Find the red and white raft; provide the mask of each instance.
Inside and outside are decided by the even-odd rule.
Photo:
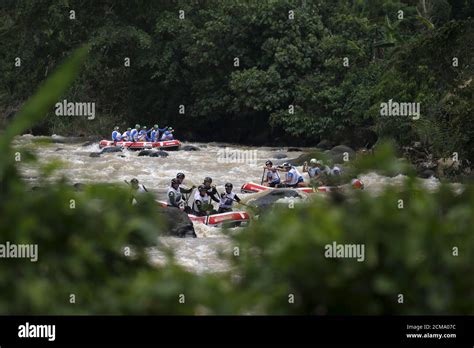
[[[188,213],[188,215],[191,221],[201,223],[210,226],[219,227],[223,225],[227,225],[234,226],[236,225],[241,226],[247,225],[250,220],[250,217],[248,213],[244,211],[233,211],[229,212],[204,216],[196,216]]]
[[[250,216],[247,212],[243,211],[233,211],[229,212],[204,216],[197,216],[192,214],[188,214],[188,216],[193,223],[201,223],[210,226],[216,227],[220,227],[223,225],[236,226],[246,226],[250,220]],[[169,207],[167,202],[161,201],[157,201],[163,207]]]
[[[258,184],[257,183],[249,182],[251,183],[246,183],[242,185],[241,190],[241,192],[246,193],[252,193],[265,191],[270,190],[276,190],[285,189],[283,188],[275,188]],[[306,192],[304,193],[325,192],[333,191],[339,188],[336,187],[324,186],[320,186],[316,188],[310,187],[304,187],[290,188],[299,191]]]
[[[99,148],[102,148],[110,146],[120,146],[131,149],[147,149],[154,148],[172,150],[178,150],[182,143],[178,140],[174,140],[154,142],[136,142],[122,141],[116,142],[108,140],[101,140],[99,143]]]

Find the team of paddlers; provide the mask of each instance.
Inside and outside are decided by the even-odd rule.
[[[114,142],[156,142],[161,141],[174,140],[173,131],[175,130],[171,127],[167,127],[161,128],[156,124],[151,128],[147,130],[147,126],[141,126],[137,123],[133,129],[129,127],[124,133],[120,133],[120,127],[117,126],[115,127],[111,137]]]
[[[224,186],[226,192],[219,193],[211,177],[205,177],[202,184],[198,186],[196,192],[194,193],[192,207],[187,204],[196,186],[186,187],[184,184],[185,174],[179,171],[175,178],[171,179],[170,185],[167,191],[167,206],[178,208],[189,214],[201,216],[224,213],[232,211],[234,201],[241,204],[241,200],[233,190],[233,184],[228,182]],[[276,188],[295,188],[308,186],[303,177],[297,169],[289,163],[285,163],[280,166],[274,166],[269,159],[265,164],[264,171],[263,185]],[[305,162],[303,166],[303,173],[307,173],[311,182],[317,182],[324,181],[324,177],[341,175],[341,169],[337,166],[331,167],[325,166],[322,162],[315,159],[311,159],[309,165]],[[133,190],[146,193],[147,189],[139,183],[137,179],[132,179],[130,184]],[[218,210],[213,209],[212,201],[218,203]],[[279,172],[282,172],[286,174],[282,181]]]
[[[185,174],[180,172],[171,181],[170,186],[167,191],[167,202],[168,206],[178,208],[189,214],[198,216],[202,216],[232,211],[233,202],[241,202],[240,198],[232,191],[233,187],[232,183],[225,183],[225,192],[218,193],[216,186],[212,185],[212,178],[206,177],[201,185],[198,186],[194,196],[194,200],[192,206],[188,206],[188,201],[192,193],[197,186],[193,185],[189,188],[184,185]],[[138,192],[148,192],[145,186],[140,184],[135,177],[130,183],[132,189]],[[211,201],[218,202],[218,210],[215,210]]]

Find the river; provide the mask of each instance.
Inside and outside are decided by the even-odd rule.
[[[183,143],[198,147],[201,151],[169,151],[169,157],[139,157],[138,152],[125,150],[121,153],[107,153],[98,158],[90,157],[89,153],[100,151],[97,143],[83,147],[83,143],[42,143],[43,138],[50,141],[51,137],[36,137],[25,135],[15,139],[13,145],[27,148],[36,153],[39,162],[20,166],[21,175],[33,185],[38,175],[38,166],[54,160],[60,160],[63,165],[58,175],[65,176],[71,183],[114,183],[125,185],[124,180],[129,180],[135,177],[160,199],[166,200],[165,194],[171,179],[175,177],[178,171],[186,174],[185,184],[200,184],[205,176],[210,176],[222,193],[225,182],[231,182],[239,196],[248,198],[251,194],[240,194],[240,186],[247,181],[260,182],[264,162],[268,159],[278,161],[275,156],[286,155],[285,161],[299,156],[302,152],[288,152],[286,147],[251,147],[228,144],[202,143]],[[233,247],[230,238],[225,235],[220,228],[209,227],[201,224],[194,224],[198,238],[190,238],[160,237],[161,243],[173,249],[176,261],[188,269],[198,273],[205,272],[220,272],[228,270],[229,265],[218,256],[220,250],[230,253]],[[367,190],[375,194],[388,185],[399,185],[404,181],[404,176],[387,177],[372,173],[360,176]],[[150,254],[152,262],[160,264],[165,260],[163,254],[157,249],[151,248]],[[428,179],[420,179],[426,188],[435,189],[440,183],[435,177]],[[230,232],[238,234],[238,227]],[[61,138],[53,137],[58,142]]]

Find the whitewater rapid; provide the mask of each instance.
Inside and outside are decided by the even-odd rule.
[[[114,183],[125,185],[124,180],[130,180],[135,177],[160,199],[166,200],[165,194],[171,179],[175,177],[178,171],[186,174],[185,185],[199,185],[207,175],[213,178],[213,182],[222,193],[226,182],[233,183],[235,192],[240,196],[246,198],[252,195],[239,193],[241,185],[246,182],[260,182],[262,176],[264,162],[268,159],[278,163],[296,158],[301,155],[301,151],[287,151],[287,148],[277,147],[252,147],[228,144],[204,143],[184,143],[183,145],[196,146],[201,151],[168,151],[169,157],[139,157],[137,151],[125,151],[117,153],[107,153],[97,157],[90,157],[89,153],[100,151],[98,144],[83,146],[84,142],[71,144],[67,143],[45,143],[40,141],[47,137],[36,137],[25,135],[15,139],[13,146],[27,148],[35,153],[38,159],[36,163],[20,164],[19,168],[22,176],[33,185],[38,175],[39,167],[52,161],[61,161],[62,168],[49,180],[54,180],[61,176],[67,178],[71,184],[78,183]],[[194,224],[198,238],[190,238],[160,237],[160,243],[172,249],[177,262],[188,269],[197,272],[220,272],[228,270],[229,265],[219,257],[219,252],[230,253],[234,247],[230,238],[219,228],[210,227],[200,224]],[[359,177],[365,184],[366,190],[375,194],[379,192],[387,185],[401,185],[406,176],[385,177],[371,172]],[[165,257],[159,249],[152,248],[149,253],[153,263],[161,264],[165,263]],[[429,189],[436,189],[440,182],[435,178],[421,180],[424,186]],[[236,153],[236,159],[222,158],[225,153],[229,154]],[[238,227],[227,232],[237,233]]]

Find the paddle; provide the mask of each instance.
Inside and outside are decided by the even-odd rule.
[[[266,167],[264,167],[261,180],[261,184],[259,185],[263,185],[264,178],[266,169]]]
[[[191,185],[191,191],[188,193],[183,193],[185,200],[186,206],[189,207],[189,199],[191,196],[193,192],[194,188],[192,188],[193,186],[196,187],[192,181],[188,180],[188,183],[192,184]]]

